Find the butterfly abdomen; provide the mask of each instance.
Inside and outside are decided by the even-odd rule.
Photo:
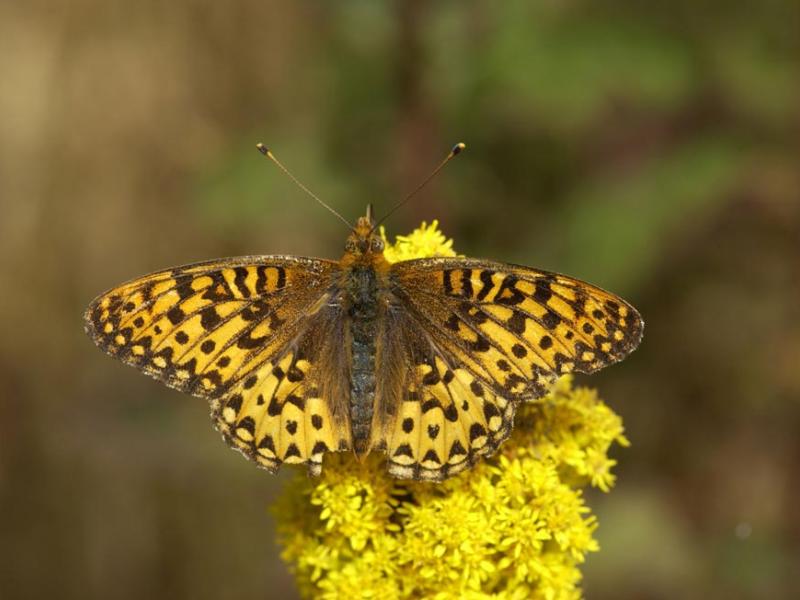
[[[350,350],[351,358],[350,383],[350,411],[353,445],[355,452],[360,455],[367,453],[376,387],[376,372],[375,363],[377,335],[380,313],[378,276],[373,268],[368,266],[356,266],[350,271],[347,283]]]

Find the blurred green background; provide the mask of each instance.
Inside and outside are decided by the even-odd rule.
[[[82,310],[99,291],[158,268],[227,255],[287,253],[338,258],[346,230],[253,149],[262,140],[310,187],[352,220],[372,201],[380,213],[415,186],[457,140],[469,148],[416,199],[387,222],[394,235],[437,217],[460,252],[569,273],[618,292],[641,309],[647,323],[643,345],[627,362],[580,381],[593,386],[624,419],[633,447],[617,452],[619,482],[612,494],[589,497],[601,523],[598,535],[603,549],[585,564],[588,598],[781,598],[797,592],[800,563],[800,151],[800,4],[791,0],[752,2],[511,1],[507,2],[344,1],[340,2],[72,0],[0,3],[0,578],[2,598],[295,597],[292,579],[279,559],[267,508],[293,470],[271,477],[226,448],[211,427],[204,402],[172,391],[99,353],[82,332]]]

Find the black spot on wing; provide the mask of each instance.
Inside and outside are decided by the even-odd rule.
[[[555,328],[562,320],[560,316],[556,313],[549,310],[541,319],[543,325],[547,328],[551,330]]]
[[[193,356],[190,360],[185,363],[180,364],[179,368],[188,371],[191,375],[195,374],[197,362],[197,358]]]
[[[205,291],[201,297],[206,300],[214,302],[220,302],[229,299],[233,297],[232,293],[221,271],[214,271],[216,272],[211,272],[206,275],[212,279],[212,283]]]
[[[409,444],[403,444],[398,446],[392,456],[405,456],[409,457],[413,459],[413,452]]]
[[[495,297],[495,302],[499,304],[512,306],[522,303],[525,298],[521,291],[515,287],[519,279],[513,275],[507,275],[501,284]]]
[[[286,399],[286,402],[292,404],[302,411],[305,409],[305,399],[302,397],[295,394],[289,394]]]
[[[290,443],[285,452],[284,459],[292,457],[302,457],[298,447],[295,443]]]
[[[273,396],[268,406],[267,410],[268,416],[276,416],[281,414],[282,410],[282,406],[274,396]]]
[[[266,434],[257,447],[270,450],[274,454],[276,451],[273,438],[270,434]]]
[[[441,406],[438,400],[434,399],[435,398],[431,398],[422,403],[421,409],[424,414],[425,413],[436,408]]]
[[[469,434],[470,442],[472,442],[479,438],[487,435],[487,432],[484,426],[479,423],[473,423],[470,428]]]
[[[493,417],[500,416],[499,410],[493,403],[489,402],[485,402],[483,408],[484,414],[487,424]]]
[[[183,310],[178,306],[174,306],[167,312],[166,316],[172,325],[177,325],[184,320],[185,314]]]
[[[258,266],[256,270],[257,272],[257,277],[255,287],[257,294],[264,295],[268,293],[266,286],[267,282],[267,266]]]
[[[467,454],[467,452],[459,440],[455,440],[451,446],[449,453],[449,457],[450,459],[456,456],[465,455]]]
[[[243,402],[243,398],[241,394],[236,394],[231,396],[225,404],[226,408],[232,408],[237,414],[241,408]]]
[[[466,298],[471,298],[473,294],[472,277],[472,269],[464,269],[461,274],[462,296]]]
[[[516,334],[520,335],[524,334],[526,327],[526,321],[527,319],[523,312],[514,309],[512,316],[507,320],[506,326],[510,331]]]
[[[493,288],[494,286],[492,278],[495,272],[491,270],[482,270],[479,277],[482,284],[482,287],[476,297],[479,302],[485,299]]]
[[[437,453],[432,449],[427,451],[422,460],[422,462],[426,462],[430,461],[441,465],[441,461]]]
[[[480,352],[480,353],[488,351],[491,347],[491,345],[486,337],[480,334],[476,334],[476,340],[470,344],[470,349],[475,352]]]
[[[286,376],[288,381],[294,383],[299,382],[303,380],[305,376],[303,372],[293,364],[292,364],[287,372]]]
[[[430,385],[428,386],[436,385],[440,381],[440,377],[438,371],[434,369],[428,373],[423,377],[422,382],[425,385]]]
[[[176,269],[172,271],[172,275],[175,280],[175,290],[182,301],[192,296],[196,293],[192,286],[194,278],[191,274],[183,274],[182,269]]]
[[[553,294],[550,287],[550,281],[546,278],[541,278],[536,280],[535,291],[533,295],[533,299],[540,304],[545,304],[549,301]]]
[[[259,347],[267,340],[267,336],[252,337],[252,328],[245,331],[237,340],[236,344],[238,348],[251,350]]]
[[[220,316],[213,307],[205,307],[201,312],[201,326],[207,331],[214,329],[222,320]]]
[[[255,433],[255,421],[252,417],[248,416],[240,420],[236,425],[236,429],[244,429],[252,435],[256,434]]]
[[[453,270],[449,269],[445,269],[442,274],[443,281],[444,293],[449,296],[453,296],[452,275]]]
[[[446,328],[452,331],[459,332],[459,326],[460,318],[455,314],[451,314],[448,318],[444,323]]]
[[[250,290],[246,284],[246,280],[248,273],[247,267],[238,266],[234,268],[235,277],[234,278],[234,284],[241,295],[245,298],[249,298],[251,294]]]
[[[286,270],[282,267],[276,267],[277,274],[277,278],[276,289],[280,290],[284,288],[286,284]]]

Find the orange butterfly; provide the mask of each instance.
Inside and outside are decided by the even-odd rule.
[[[85,314],[86,331],[102,350],[171,387],[210,400],[213,421],[229,444],[272,473],[283,463],[305,464],[312,475],[320,473],[325,452],[350,451],[361,457],[374,450],[386,453],[389,472],[395,477],[439,481],[456,474],[492,452],[509,436],[517,403],[541,398],[559,375],[572,372],[590,373],[622,359],[639,345],[644,327],[639,313],[623,299],[576,279],[531,268],[471,258],[429,258],[389,263],[369,206],[346,240],[344,256],[338,261],[288,256],[254,256],[216,260],[156,272],[114,288],[94,299]],[[449,159],[464,146],[455,146]]]

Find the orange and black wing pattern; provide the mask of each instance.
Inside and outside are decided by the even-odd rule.
[[[268,470],[274,471],[283,463],[306,464],[311,472],[319,473],[323,453],[351,448],[348,412],[322,394],[334,392],[325,380],[343,381],[340,362],[320,341],[341,333],[341,314],[328,302],[332,277],[339,267],[334,262],[304,258],[273,256],[254,256],[200,263],[154,273],[111,289],[94,300],[85,314],[85,328],[95,343],[107,353],[176,389],[210,400],[215,424],[229,444]]]
[[[516,402],[543,397],[558,376],[572,372],[590,373],[623,359],[640,344],[644,323],[636,310],[621,298],[574,278],[525,267],[475,259],[453,258],[431,258],[394,263],[390,273],[392,293],[403,313],[405,336],[386,338],[387,353],[405,362],[398,399],[384,398],[373,432],[373,447],[387,451],[390,472],[399,477],[441,481],[471,465],[479,456],[491,454],[511,431]],[[386,406],[397,404],[389,415]]]

